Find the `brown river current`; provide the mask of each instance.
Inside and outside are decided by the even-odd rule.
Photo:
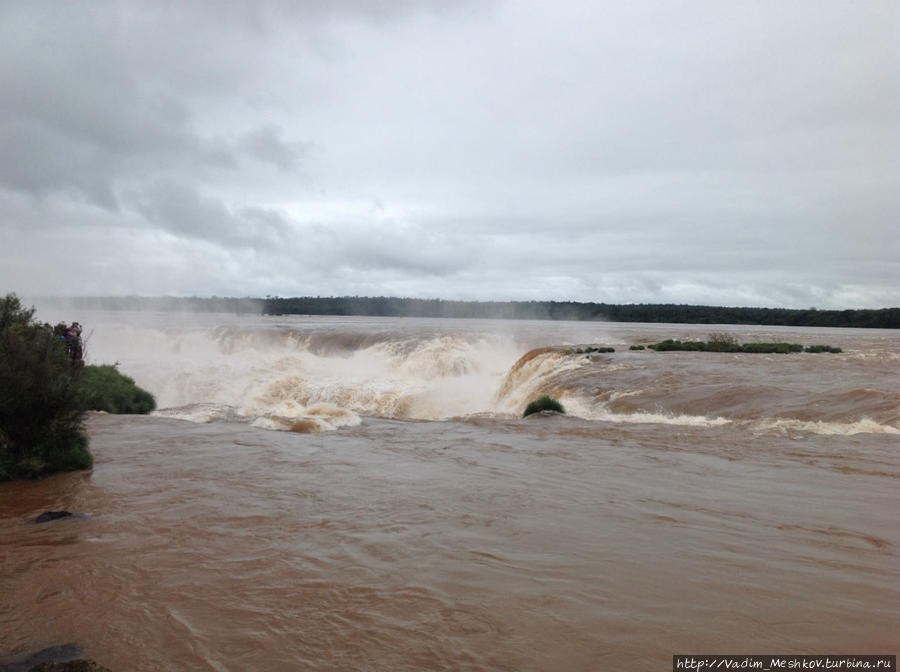
[[[114,363],[155,394],[161,409],[151,417],[92,415],[88,422],[94,469],[0,486],[0,658],[70,641],[115,672],[161,670],[668,670],[674,653],[897,653],[900,629],[900,333],[891,331],[671,325],[395,319],[103,314],[83,314],[91,363]],[[746,341],[783,341],[841,346],[843,353],[781,355],[632,351],[627,346],[670,338],[698,338],[723,329]],[[527,402],[545,392],[560,397],[569,415],[518,417]],[[87,515],[34,526],[26,519],[61,508]],[[613,354],[574,354],[586,345],[615,347]]]

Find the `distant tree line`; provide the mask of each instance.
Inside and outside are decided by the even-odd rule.
[[[60,304],[77,309],[243,313],[322,315],[471,318],[634,322],[879,328],[900,328],[900,308],[834,310],[706,306],[674,304],[616,304],[561,301],[533,301],[483,302],[387,297],[293,297],[239,298],[214,297],[87,297],[59,300]]]

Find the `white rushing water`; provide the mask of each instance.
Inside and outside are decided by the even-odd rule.
[[[121,370],[155,394],[161,415],[203,422],[219,419],[245,420],[267,428],[317,432],[355,425],[363,416],[432,420],[481,414],[503,417],[519,415],[529,401],[545,393],[559,397],[572,415],[608,422],[711,426],[734,423],[757,432],[899,433],[896,365],[898,339],[893,333],[880,331],[770,328],[730,328],[743,341],[783,341],[844,346],[841,355],[798,353],[786,355],[633,352],[627,347],[671,337],[703,339],[712,328],[705,325],[655,325],[378,318],[285,317],[102,313],[81,319],[93,330],[87,348],[90,363],[119,363]],[[578,343],[616,348],[612,355],[577,355]],[[544,346],[571,346],[542,351]]]

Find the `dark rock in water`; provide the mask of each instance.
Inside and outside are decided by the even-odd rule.
[[[70,643],[46,648],[35,653],[8,659],[0,660],[0,672],[29,672],[35,667],[45,663],[64,663],[75,660],[81,657],[83,652],[77,645]]]
[[[112,672],[107,668],[102,666],[91,660],[82,659],[68,662],[58,662],[54,663],[50,662],[40,664],[32,668],[27,672]]]
[[[64,518],[72,517],[75,515],[70,512],[66,511],[46,511],[30,521],[37,524]]]

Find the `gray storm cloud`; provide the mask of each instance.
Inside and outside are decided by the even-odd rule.
[[[401,2],[104,2],[90,3],[12,2],[0,4],[0,286],[24,294],[392,294],[480,299],[563,299],[616,302],[678,302],[776,306],[879,307],[898,304],[900,189],[900,6],[893,2],[683,2]]]

